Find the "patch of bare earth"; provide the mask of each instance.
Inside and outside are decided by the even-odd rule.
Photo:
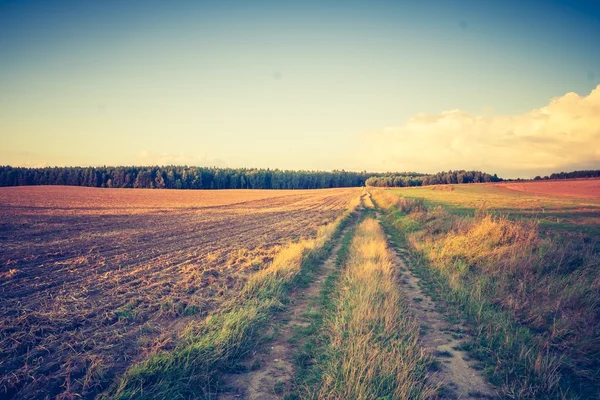
[[[322,290],[326,278],[336,266],[336,258],[341,246],[341,241],[337,242],[328,258],[323,262],[313,283],[308,287],[295,290],[290,297],[292,302],[281,318],[284,322],[274,329],[278,330],[274,338],[261,347],[257,349],[245,363],[249,372],[240,374],[229,374],[224,376],[224,388],[228,391],[221,394],[219,400],[247,399],[251,400],[266,399],[280,399],[283,392],[289,392],[292,387],[294,376],[294,354],[299,345],[291,341],[297,327],[306,327],[310,324],[305,316],[312,309],[312,300],[318,297]]]
[[[408,255],[406,249],[397,248],[393,253],[394,260],[401,270],[400,282],[408,304],[423,328],[420,337],[421,345],[434,356],[439,367],[430,377],[434,384],[438,384],[442,388],[439,395],[441,399],[469,399],[496,398],[497,394],[494,390],[485,380],[479,370],[475,369],[469,360],[467,354],[459,349],[462,343],[467,337],[466,329],[460,324],[450,324],[436,309],[438,305],[420,289],[421,280],[413,274],[405,261]]]

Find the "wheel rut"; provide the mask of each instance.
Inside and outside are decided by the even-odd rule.
[[[439,304],[430,298],[421,288],[422,282],[412,271],[408,259],[408,249],[391,246],[393,258],[400,269],[400,282],[408,304],[414,314],[421,324],[422,330],[420,337],[421,345],[432,354],[436,361],[437,370],[430,375],[431,382],[440,387],[438,399],[495,399],[499,396],[485,379],[479,370],[475,369],[467,354],[460,349],[461,344],[469,337],[466,328],[461,324],[452,324],[446,320],[442,314],[437,311]],[[388,242],[391,240],[391,236],[387,234]]]
[[[308,318],[304,315],[311,310],[313,299],[317,298],[323,289],[323,285],[327,277],[336,267],[336,259],[342,245],[342,239],[351,226],[347,226],[338,236],[335,244],[326,260],[322,264],[316,273],[313,281],[308,287],[296,289],[290,296],[291,302],[280,318],[282,322],[274,327],[274,338],[256,350],[244,363],[249,372],[223,375],[223,388],[224,392],[219,394],[218,399],[223,400],[245,399],[250,400],[264,399],[269,400],[282,398],[283,394],[291,390],[295,376],[294,363],[294,355],[298,345],[291,341],[298,327],[305,327],[309,325]]]

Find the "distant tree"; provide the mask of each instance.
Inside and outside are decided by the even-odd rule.
[[[134,188],[154,188],[151,172],[146,170],[143,170],[138,173],[133,185]]]
[[[162,172],[158,171],[154,180],[154,187],[160,189],[164,189],[166,186],[165,181],[163,177]]]

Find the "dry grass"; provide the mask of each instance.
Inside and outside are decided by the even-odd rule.
[[[496,369],[487,371],[492,379],[503,386],[505,395],[512,398],[567,397],[577,393],[586,399],[600,387],[599,365],[600,355],[600,259],[593,242],[550,235],[541,235],[536,221],[530,219],[514,220],[501,216],[492,216],[484,210],[475,213],[474,217],[456,215],[439,206],[422,207],[422,201],[417,201],[415,208],[403,207],[407,212],[392,213],[395,225],[408,234],[408,241],[427,265],[436,270],[448,285],[444,300],[457,302],[464,315],[470,318],[478,335],[480,356],[484,358],[491,356],[498,363]],[[374,196],[377,204],[396,205],[388,193],[375,191]],[[401,203],[412,201],[404,198]]]
[[[282,287],[281,282],[286,282],[290,281],[300,272],[302,261],[306,257],[306,252],[310,252],[323,247],[326,242],[330,240],[341,220],[339,219],[334,222],[324,226],[319,229],[315,238],[310,240],[305,240],[295,243],[290,244],[282,249],[273,260],[269,267],[262,270],[251,276],[246,285],[244,292],[246,296],[255,296],[261,293],[272,293],[271,287]]]
[[[399,291],[396,267],[392,261],[383,231],[377,221],[370,218],[361,223],[352,242],[346,267],[342,274],[338,295],[334,301],[336,310],[330,318],[326,334],[329,339],[329,357],[324,369],[322,385],[318,395],[319,399],[361,399],[384,398],[412,399],[432,396],[434,392],[424,382],[428,359],[418,344],[419,328],[408,312]]]
[[[166,191],[44,187],[0,188],[0,214],[2,221],[0,267],[0,397],[29,398],[46,396],[64,398],[91,398],[104,389],[131,364],[158,351],[175,348],[178,336],[190,320],[203,318],[240,293],[249,276],[267,266],[285,243],[313,236],[320,226],[343,213],[350,199],[358,195],[358,190],[280,191]]]

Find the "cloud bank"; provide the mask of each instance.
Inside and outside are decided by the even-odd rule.
[[[508,177],[527,177],[564,170],[600,168],[600,85],[587,96],[570,93],[552,100],[547,106],[516,116],[490,115],[474,115],[460,110],[446,111],[439,114],[419,114],[409,119],[403,126],[391,127],[364,133],[365,149],[362,154],[368,156],[370,167],[382,170],[414,170],[428,172],[452,169],[478,169]]]

